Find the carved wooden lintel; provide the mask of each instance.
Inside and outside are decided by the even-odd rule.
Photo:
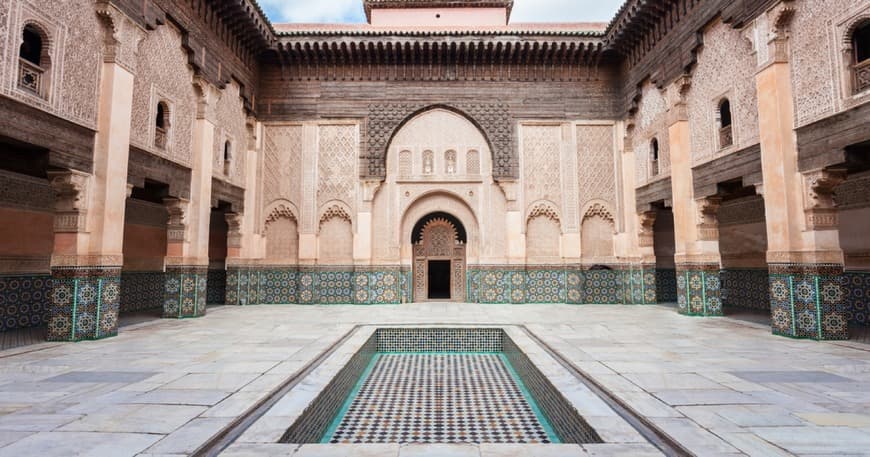
[[[49,171],[48,175],[50,184],[55,193],[55,208],[54,229],[55,233],[82,233],[86,231],[86,217],[87,211],[90,174],[75,170],[66,170],[62,171]]]
[[[187,217],[190,201],[186,199],[172,197],[162,199],[169,214],[169,218],[167,226],[167,242],[172,243],[180,243],[187,241],[187,230],[188,224]]]

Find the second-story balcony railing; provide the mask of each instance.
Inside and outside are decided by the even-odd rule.
[[[733,144],[733,139],[732,126],[727,126],[719,128],[719,143],[720,149],[727,148]]]
[[[44,76],[45,70],[25,59],[19,59],[19,64],[18,87],[34,94],[40,97],[44,97]]]
[[[855,93],[859,93],[864,91],[870,89],[870,59],[867,59],[862,62],[854,66]]]

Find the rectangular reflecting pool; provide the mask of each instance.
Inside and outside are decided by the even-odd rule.
[[[527,444],[565,443],[601,443],[600,436],[581,415],[576,408],[531,361],[502,328],[379,328],[374,330],[323,388],[316,387],[326,379],[326,372],[319,374],[309,383],[311,392],[318,391],[279,440],[284,443],[321,443],[344,444],[387,443],[504,443]],[[295,401],[297,409],[306,396],[302,393]]]

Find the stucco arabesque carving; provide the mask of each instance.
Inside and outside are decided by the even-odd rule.
[[[674,81],[671,87],[667,91],[668,112],[667,117],[669,125],[682,121],[688,121],[688,92],[691,87],[692,77],[688,73],[682,75]]]
[[[658,213],[655,211],[645,211],[639,214],[638,213],[639,229],[639,247],[654,247],[654,227]]]
[[[773,61],[778,63],[787,62],[789,58],[788,48],[788,44],[791,22],[796,12],[796,8],[793,0],[783,0],[768,12],[768,16],[771,24],[768,37],[769,55],[773,57]]]
[[[55,194],[55,206],[54,229],[56,233],[86,233],[86,217],[88,205],[90,174],[75,170],[65,170],[63,171],[49,171],[48,176],[50,184]]]
[[[146,31],[120,11],[108,0],[96,0],[96,11],[104,26],[105,37],[104,42],[104,63],[115,63],[135,74],[139,43],[146,37]]]
[[[298,221],[295,213],[289,206],[282,203],[273,208],[266,218],[264,222],[264,236],[268,228],[270,223],[278,220],[282,218],[291,219],[289,220]]]
[[[537,217],[545,217],[557,223],[560,223],[560,218],[558,213],[554,206],[548,202],[539,202],[534,204],[530,210],[526,219],[527,224],[531,220]]]
[[[220,90],[215,86],[200,76],[195,76],[193,83],[197,100],[196,118],[200,120],[209,120],[216,123],[217,112],[216,111],[218,98],[220,97]]]
[[[816,230],[836,229],[839,224],[837,205],[834,198],[834,194],[836,187],[846,180],[847,170],[839,168],[833,168],[814,171],[804,174],[805,192],[805,200],[804,205],[807,230]]]
[[[336,218],[343,220],[349,223],[352,223],[352,219],[348,211],[342,206],[338,204],[332,204],[323,212],[318,223],[322,224],[327,221],[331,219]]]

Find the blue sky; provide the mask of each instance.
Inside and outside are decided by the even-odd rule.
[[[576,21],[607,22],[612,18],[623,0],[514,0],[514,6],[511,22],[571,22]],[[290,22],[318,22],[337,23],[344,22],[353,23],[366,22],[362,6],[363,0],[259,0],[259,4],[263,7],[271,21],[275,23]]]

